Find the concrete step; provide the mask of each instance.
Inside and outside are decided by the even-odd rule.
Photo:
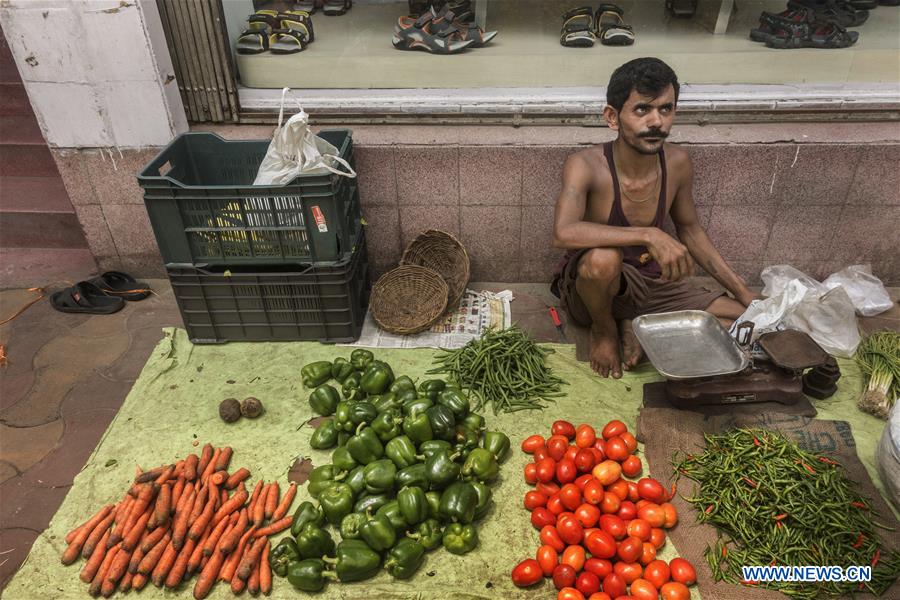
[[[61,178],[57,177],[0,177],[0,212],[67,213],[73,213],[74,209]]]
[[[17,82],[21,83],[21,78],[9,47],[2,31],[0,29],[0,82]]]
[[[0,247],[0,289],[39,287],[70,285],[97,275],[97,266],[89,250],[85,249],[33,248],[16,248]]]
[[[46,145],[14,144],[0,144],[0,176],[29,177],[58,177],[59,173],[52,156]]]
[[[36,119],[33,115],[22,115],[6,116],[0,115],[0,145],[45,145],[46,143],[41,130]]]
[[[0,216],[0,238],[4,247],[13,248],[86,248],[87,244],[82,229],[74,212],[51,213],[21,212],[1,211]]]
[[[19,83],[0,83],[0,116],[34,116],[32,108],[23,84]]]

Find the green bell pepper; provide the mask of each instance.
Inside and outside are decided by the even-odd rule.
[[[367,520],[367,516],[360,512],[351,512],[342,519],[340,526],[340,532],[342,539],[358,539],[360,536],[360,528]]]
[[[370,424],[378,415],[378,411],[373,404],[367,401],[359,401],[351,404],[349,412],[349,420],[352,424],[354,430],[362,423]]]
[[[290,565],[286,575],[289,582],[295,589],[306,592],[317,592],[323,589],[328,579],[335,579],[336,575],[330,571],[326,570],[326,563],[320,558],[312,558],[295,562]]]
[[[473,521],[478,501],[478,494],[474,487],[466,482],[455,482],[442,492],[439,508],[439,517],[444,521],[452,521],[467,524]]]
[[[314,431],[310,439],[310,448],[322,450],[332,448],[337,445],[338,439],[338,433],[333,419],[328,419],[320,424]]]
[[[333,563],[338,580],[342,582],[351,582],[364,580],[376,575],[381,565],[381,556],[366,545],[365,541],[352,539],[342,541],[337,547],[336,559],[323,559],[327,562]]]
[[[420,487],[407,487],[400,490],[397,494],[397,500],[400,511],[408,525],[417,525],[428,518],[429,508],[425,492]]]
[[[416,455],[416,447],[407,435],[403,435],[394,438],[387,442],[385,449],[385,455],[395,464],[398,469],[402,469],[410,466],[416,463],[421,457]]]
[[[356,371],[364,371],[374,359],[374,354],[367,350],[361,349],[357,349],[351,352],[350,362]]]
[[[447,526],[444,530],[442,537],[443,546],[451,553],[459,555],[465,554],[474,549],[478,544],[478,536],[476,528],[471,525],[464,525],[460,523],[455,523]]]
[[[350,486],[354,493],[354,497],[358,498],[361,494],[365,493],[365,480],[364,473],[365,465],[359,465],[350,471],[343,482]]]
[[[430,485],[427,478],[425,464],[423,463],[417,463],[398,471],[395,477],[395,485],[398,490],[408,486],[415,486],[427,489]]]
[[[388,517],[384,515],[379,516],[376,512],[376,515],[369,517],[362,525],[359,529],[360,538],[373,550],[380,552],[388,549],[394,545],[396,541],[396,531]]]
[[[477,497],[477,502],[474,514],[474,520],[477,521],[484,517],[490,509],[493,504],[492,493],[489,487],[483,483],[475,482],[469,482],[476,491]]]
[[[387,443],[402,433],[401,425],[403,421],[396,409],[390,409],[380,412],[370,425],[377,435],[382,443]]]
[[[340,400],[340,395],[336,389],[330,385],[326,384],[322,384],[315,388],[311,393],[308,400],[310,405],[314,412],[322,416],[329,416],[333,414]]]
[[[415,383],[409,376],[404,375],[395,379],[388,390],[395,394],[399,395],[400,392],[411,390],[415,391],[416,388]]]
[[[346,447],[339,447],[334,449],[331,455],[332,464],[337,472],[348,472],[354,470],[358,465],[357,463],[353,458]]]
[[[373,366],[377,366],[385,370],[389,373],[391,382],[393,382],[396,378],[393,370],[391,366],[387,363],[383,361],[375,359],[370,365],[370,369]]]
[[[494,455],[498,462],[502,462],[509,453],[510,447],[510,439],[503,432],[489,431],[484,433],[483,447]]]
[[[271,550],[269,559],[271,567],[275,574],[284,578],[287,574],[290,564],[301,560],[300,554],[297,545],[293,538],[289,537],[285,537]]]
[[[297,508],[293,516],[291,531],[291,535],[296,537],[307,523],[312,523],[318,526],[324,525],[325,520],[324,513],[320,506],[309,501],[303,501]]]
[[[434,518],[429,518],[418,525],[415,532],[406,534],[411,538],[416,540],[423,545],[426,550],[431,551],[441,546],[442,540],[442,528],[440,522]]]
[[[427,409],[426,412],[435,438],[450,441],[454,438],[456,422],[454,415],[447,407],[440,405],[436,405]]]
[[[470,410],[470,406],[469,399],[463,393],[451,388],[442,391],[438,396],[437,403],[448,408],[453,414],[456,420],[460,421],[468,415]]]
[[[443,380],[437,379],[430,379],[422,382],[419,386],[420,396],[426,397],[433,402],[436,401],[438,394],[445,389],[446,384]]]
[[[441,492],[437,491],[428,491],[426,494],[426,499],[428,503],[429,511],[428,517],[432,519],[439,519],[439,512]]]
[[[387,411],[393,411],[398,417],[402,409],[403,403],[394,392],[387,392],[377,396],[369,396],[368,400],[375,406],[379,413],[383,413]]]
[[[352,401],[362,400],[365,394],[359,387],[362,375],[357,372],[354,372],[347,376],[342,384],[342,397],[347,400]]]
[[[434,438],[430,421],[427,414],[422,412],[410,414],[403,419],[402,426],[404,432],[414,444],[419,445]]]
[[[462,420],[461,424],[473,431],[480,434],[485,428],[485,420],[483,416],[477,413],[471,412]]]
[[[405,400],[402,409],[403,414],[406,416],[414,415],[419,413],[423,413],[429,408],[433,406],[434,402],[427,398],[423,397],[416,398]]]
[[[471,451],[466,459],[462,468],[462,477],[469,480],[476,480],[480,482],[487,482],[495,480],[499,473],[499,465],[495,456],[489,451],[483,448],[476,448]]]
[[[393,380],[391,373],[381,365],[373,362],[364,373],[360,383],[360,388],[366,393],[371,395],[380,394],[388,390]]]
[[[425,549],[422,544],[409,538],[406,538],[399,541],[388,553],[385,563],[385,568],[390,575],[396,579],[409,579],[420,568],[424,561],[425,553]]]
[[[347,474],[337,469],[331,464],[327,464],[314,468],[309,477],[308,482],[308,491],[313,498],[318,498],[321,492],[343,479]]]
[[[354,503],[354,496],[352,488],[348,485],[344,483],[334,483],[333,485],[322,491],[318,498],[328,522],[333,525],[339,525],[344,516],[352,511]]]
[[[446,452],[437,452],[425,460],[426,476],[432,489],[442,489],[459,478],[461,470],[460,465],[454,462],[456,455],[451,455]]]
[[[366,465],[380,459],[384,456],[384,448],[377,435],[370,427],[366,427],[361,425],[361,429],[347,442],[346,447],[350,454],[358,463]]]
[[[393,500],[392,495],[388,494],[364,494],[356,503],[353,509],[354,513],[373,514],[383,506]]]
[[[331,378],[331,372],[332,364],[328,361],[318,361],[307,364],[301,368],[301,377],[303,385],[308,388],[315,388],[323,384]]]
[[[295,539],[297,549],[301,558],[320,558],[326,555],[333,555],[335,547],[334,541],[327,530],[313,523],[307,523],[301,530]]]
[[[352,373],[355,371],[352,363],[343,357],[337,357],[332,364],[332,378],[341,383]]]
[[[369,494],[379,494],[393,491],[394,481],[397,471],[395,464],[390,459],[380,459],[367,464],[364,471],[366,490]]]
[[[335,426],[338,430],[350,433],[355,429],[353,425],[350,421],[350,411],[353,404],[351,401],[343,400],[336,407],[334,417]]]
[[[423,442],[419,446],[419,451],[426,459],[437,452],[444,452],[451,454],[453,450],[452,444],[444,440],[431,440]]]
[[[407,526],[406,522],[399,508],[399,504],[396,500],[392,500],[377,510],[375,515],[386,517],[390,523],[394,526],[395,531],[399,533],[405,530]]]
[[[338,446],[345,446],[347,441],[352,437],[352,434],[341,429],[336,426],[338,430]]]
[[[470,451],[478,447],[479,439],[479,434],[462,425],[456,425],[454,435],[454,450],[467,456]]]

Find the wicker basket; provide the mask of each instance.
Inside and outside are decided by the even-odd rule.
[[[447,284],[438,272],[428,268],[415,265],[402,265],[384,274],[373,286],[370,303],[372,316],[381,328],[391,333],[405,335],[420,332],[431,326],[443,313],[447,306],[448,290]]]
[[[466,251],[462,244],[451,234],[436,230],[428,230],[420,235],[408,245],[403,254],[400,265],[420,265],[437,271],[448,284],[448,296],[447,309],[455,309],[464,293],[470,277],[470,262]]]

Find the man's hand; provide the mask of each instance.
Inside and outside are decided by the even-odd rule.
[[[734,298],[746,307],[748,307],[751,302],[755,300],[760,300],[764,299],[764,295],[752,291],[746,288],[739,293]]]
[[[661,268],[661,279],[668,281],[677,281],[684,277],[690,276],[694,274],[693,262],[687,247],[663,231],[657,228],[651,228],[650,240],[647,246],[652,257],[657,261]]]

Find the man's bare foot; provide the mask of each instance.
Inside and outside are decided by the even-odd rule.
[[[628,371],[636,367],[639,363],[643,355],[642,349],[633,331],[631,319],[623,319],[620,323],[621,329],[620,334],[623,346],[623,368]]]
[[[621,378],[621,362],[619,352],[619,341],[614,322],[611,318],[609,323],[606,327],[594,325],[591,329],[591,342],[590,361],[592,369],[603,377],[611,376],[616,379]]]

